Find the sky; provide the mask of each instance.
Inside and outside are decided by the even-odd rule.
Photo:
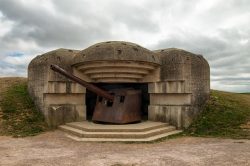
[[[0,77],[13,76],[22,76],[27,77],[27,67],[32,58],[40,54],[59,48],[77,49],[81,50],[89,46],[98,42],[113,40],[133,42],[152,50],[175,47],[189,51],[197,54],[202,54],[209,62],[211,69],[211,88],[214,89],[235,92],[250,92],[250,0],[135,0],[29,0],[0,0]]]

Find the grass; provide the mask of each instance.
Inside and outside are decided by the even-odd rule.
[[[245,138],[250,139],[250,133],[248,125],[250,120],[250,95],[244,94],[240,94],[224,92],[212,90],[211,93],[210,99],[204,108],[204,111],[198,116],[187,130],[183,134],[187,135],[198,136],[207,136],[231,138]],[[243,129],[244,123],[246,127],[247,125],[247,129]]]
[[[10,135],[16,137],[32,136],[40,133],[47,130],[47,127],[43,116],[40,112],[35,109],[35,106],[32,100],[29,96],[27,89],[27,82],[20,82],[22,83],[15,84],[9,87],[5,91],[1,93],[1,100],[0,104],[1,110],[1,135]]]
[[[190,127],[183,132],[183,133],[172,136],[156,141],[157,142],[162,140],[184,136],[220,137],[227,138],[243,138],[250,139],[250,93],[246,94],[241,94],[224,92],[212,90],[210,99],[205,106],[203,111],[193,122]],[[14,80],[8,78],[3,81],[0,80],[0,135],[10,135],[16,137],[32,136],[48,130],[42,114],[36,110],[33,102],[29,96],[27,90],[27,81]],[[11,82],[15,82],[12,85]]]
[[[246,92],[248,93],[242,93],[240,94],[250,95],[250,92]]]

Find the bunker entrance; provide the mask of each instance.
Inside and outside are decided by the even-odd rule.
[[[148,84],[146,83],[97,83],[93,85],[95,85],[99,87],[108,91],[113,91],[123,89],[128,89],[139,90],[141,91],[140,95],[141,105],[140,103],[141,107],[140,109],[141,111],[140,115],[142,120],[147,120],[148,118],[148,107],[149,103]],[[95,108],[96,107],[99,105],[95,103],[102,102],[103,98],[102,97],[98,97],[96,94],[91,91],[87,90],[86,93],[86,103],[87,115],[87,119],[88,121],[92,121]],[[130,96],[126,96],[120,95],[119,102],[121,103],[126,101],[127,99],[125,98]],[[112,107],[113,102],[107,102],[106,105],[108,107]],[[102,111],[109,111],[107,110],[99,110]],[[118,109],[115,111],[119,111],[119,106]]]

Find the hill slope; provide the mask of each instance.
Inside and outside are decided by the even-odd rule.
[[[186,131],[187,134],[198,136],[217,136],[221,137],[240,138],[246,138],[250,139],[250,94],[242,94],[225,92],[213,90],[212,89],[210,99],[206,105],[204,109],[205,109],[202,113],[193,123]]]
[[[250,94],[238,94],[212,90],[210,99],[204,108],[204,110],[201,114],[183,134],[198,136],[214,136],[236,138],[246,138],[250,139]],[[33,103],[27,93],[27,78],[9,77],[11,78],[0,78],[0,135],[27,136],[34,135],[47,130],[47,128],[42,115],[36,111]]]
[[[10,135],[19,137],[22,136],[26,136],[35,135],[41,132],[46,130],[46,125],[44,121],[43,117],[40,112],[36,111],[35,107],[31,99],[28,94],[27,89],[27,78],[0,78],[0,135]]]

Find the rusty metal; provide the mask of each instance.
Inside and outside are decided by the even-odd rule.
[[[97,94],[98,95],[103,97],[111,101],[115,100],[114,99],[114,96],[109,93],[106,91],[83,80],[69,73],[63,69],[56,65],[51,65],[50,67],[53,71],[57,72],[74,81],[80,84],[85,87],[89,90]]]
[[[106,91],[95,86],[69,73],[63,69],[56,65],[51,65],[50,67],[53,71],[57,72],[74,81],[85,87],[89,90],[97,94],[97,99],[96,104],[93,115],[92,120],[96,122],[104,122],[118,124],[123,124],[141,121],[141,91],[139,90],[127,89],[119,89],[110,91]]]
[[[128,123],[141,121],[141,91],[139,90],[127,89],[120,89],[111,91],[109,92],[114,94],[115,97],[113,102],[110,102],[106,100],[99,97],[97,98],[96,105],[92,119],[93,121],[120,124],[124,124]]]

